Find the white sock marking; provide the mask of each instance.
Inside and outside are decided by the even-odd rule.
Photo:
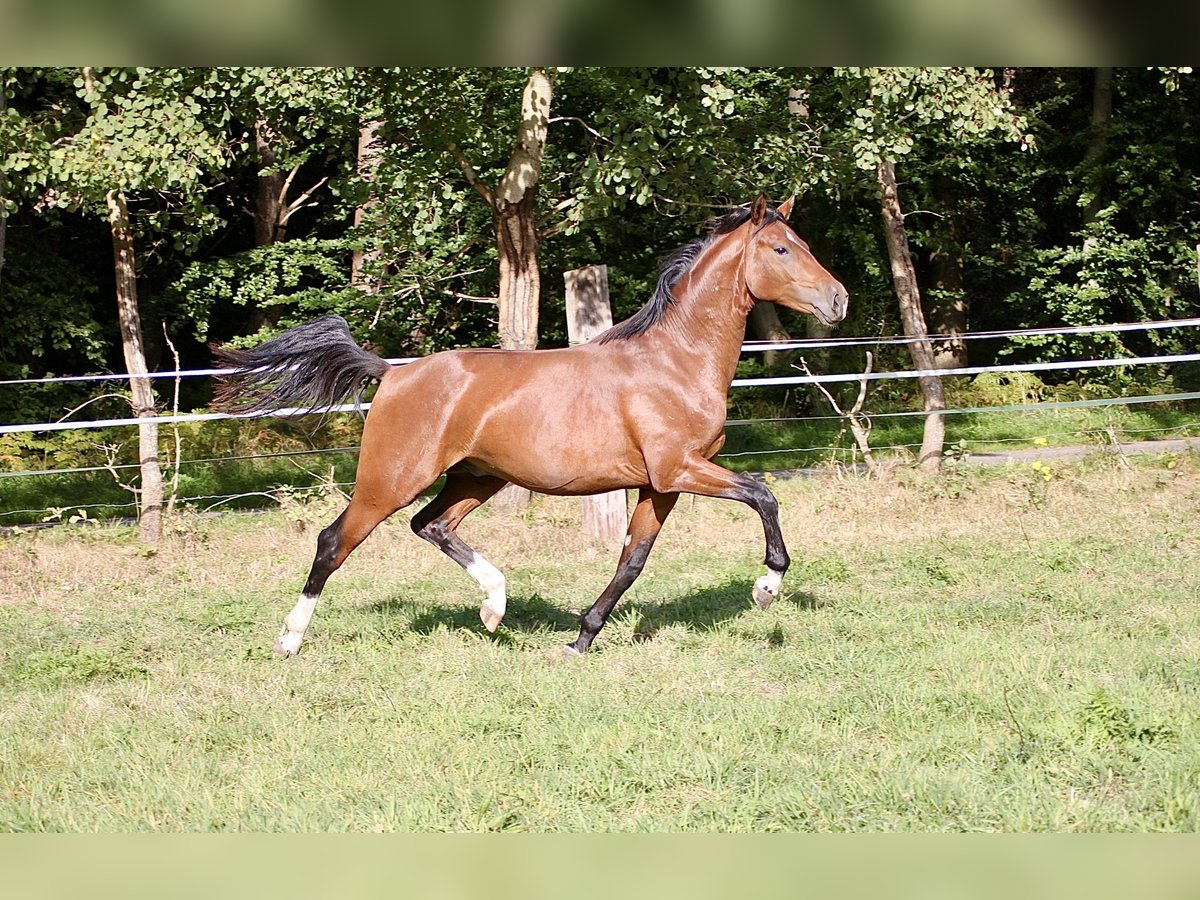
[[[758,578],[755,584],[756,588],[762,589],[773,596],[778,594],[784,573],[773,570],[769,570],[767,574]]]
[[[304,635],[311,621],[318,599],[315,595],[302,594],[294,607],[284,620],[284,628],[277,639],[275,646],[276,651],[288,656],[297,653],[303,641]]]
[[[465,567],[466,572],[478,582],[487,596],[483,605],[489,609],[499,617],[503,617],[506,610],[506,581],[504,575],[483,557],[474,552],[472,562]]]
[[[303,635],[311,621],[318,600],[318,596],[311,596],[307,594],[302,594],[293,609],[285,619],[285,627],[286,631]]]

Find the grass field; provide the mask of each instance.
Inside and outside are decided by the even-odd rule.
[[[565,663],[558,649],[576,633],[576,617],[612,574],[616,550],[580,535],[575,502],[545,499],[521,519],[479,513],[464,525],[464,535],[509,575],[510,614],[494,636],[478,625],[476,586],[458,568],[408,532],[406,513],[379,530],[331,581],[299,658],[275,659],[270,645],[306,574],[316,532],[337,510],[331,498],[273,513],[182,518],[156,553],[139,548],[130,529],[90,526],[0,537],[0,824],[8,830],[1062,830],[1197,830],[1200,819],[1200,460],[1184,455],[1141,460],[1126,469],[1109,460],[949,475],[933,484],[901,474],[888,484],[830,475],[775,484],[794,561],[781,598],[765,613],[749,601],[762,556],[761,526],[747,509],[730,503],[682,500],[646,569],[585,659]]]

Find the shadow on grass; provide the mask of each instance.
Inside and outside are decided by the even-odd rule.
[[[684,595],[664,600],[642,601],[626,599],[618,605],[616,613],[633,611],[639,618],[634,634],[637,641],[651,640],[661,628],[679,624],[696,633],[709,631],[755,607],[750,597],[750,583],[741,579],[731,580]],[[492,637],[503,644],[509,640],[505,632],[558,632],[574,636],[579,630],[579,615],[536,594],[509,596],[503,624]],[[457,605],[417,606],[411,601],[396,597],[375,603],[368,608],[373,612],[411,617],[411,631],[426,635],[442,629],[484,633],[477,607]],[[805,591],[790,591],[775,603],[808,611],[814,610],[826,605],[821,599]]]
[[[750,597],[751,583],[742,579],[730,579],[723,583],[695,591],[687,595],[662,601],[629,603],[626,608],[638,614],[639,620],[634,630],[634,639],[640,641],[650,641],[660,629],[674,625],[682,625],[690,630],[699,632],[710,631],[748,611],[757,609]],[[784,606],[795,606],[802,610],[813,610],[824,605],[817,597],[806,592],[790,591],[775,603]]]
[[[410,630],[420,634],[428,634],[441,629],[483,631],[477,605],[419,605],[402,597],[395,597],[372,604],[368,609],[373,612],[411,617]],[[530,632],[545,630],[568,631],[578,627],[578,616],[534,593],[528,596],[508,596],[506,614],[501,627],[494,637],[498,640],[504,641],[504,630]]]

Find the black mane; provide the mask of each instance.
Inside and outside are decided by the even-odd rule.
[[[689,272],[703,251],[718,237],[734,230],[746,222],[751,216],[751,207],[745,206],[736,208],[712,221],[712,226],[708,236],[694,239],[664,257],[660,265],[657,286],[649,301],[633,316],[615,325],[596,340],[600,343],[629,339],[644,333],[661,321],[677,299],[670,289]],[[762,224],[768,224],[781,218],[773,209],[769,209]]]

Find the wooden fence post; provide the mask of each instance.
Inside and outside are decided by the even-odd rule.
[[[597,265],[564,272],[568,337],[571,345],[583,344],[612,326],[612,317],[608,289],[607,266]],[[584,532],[605,539],[619,539],[625,534],[627,523],[626,491],[620,490],[582,498]]]

